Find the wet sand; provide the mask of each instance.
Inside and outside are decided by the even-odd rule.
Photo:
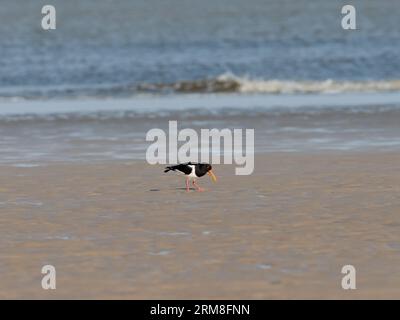
[[[215,172],[220,180],[215,185],[206,177],[199,182],[207,191],[185,193],[183,178],[162,174],[162,166],[151,166],[141,162],[107,162],[96,164],[53,164],[41,167],[22,168],[0,165],[0,298],[125,299],[197,299],[340,298],[400,298],[400,153],[335,153],[320,154],[278,153],[257,156],[255,172],[252,176],[235,176],[232,165],[216,166]],[[355,265],[357,272],[357,289],[344,291],[341,287],[341,267],[347,264]],[[57,272],[57,289],[45,291],[41,287],[41,267],[47,264],[55,265]]]

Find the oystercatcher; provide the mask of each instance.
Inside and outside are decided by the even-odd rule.
[[[169,166],[165,168],[164,173],[171,171],[178,172],[182,174],[186,175],[186,191],[189,192],[189,180],[192,180],[193,184],[198,191],[204,191],[204,189],[200,188],[196,182],[196,179],[208,174],[212,179],[215,183],[218,180],[212,171],[212,165],[205,163],[197,163],[187,162],[189,163],[180,164],[173,166]]]

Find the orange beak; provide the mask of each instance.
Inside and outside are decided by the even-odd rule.
[[[209,172],[208,170],[208,175],[210,175],[211,179],[215,182],[217,182],[217,179],[213,172],[210,170]]]

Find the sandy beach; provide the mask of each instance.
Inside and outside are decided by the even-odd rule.
[[[55,163],[40,167],[25,167],[0,166],[0,265],[1,275],[0,298],[131,299],[213,299],[320,298],[325,299],[400,298],[400,219],[398,215],[400,206],[400,153],[327,152],[323,153],[277,153],[256,156],[255,173],[250,176],[235,176],[233,166],[223,165],[214,167],[219,180],[215,185],[207,178],[199,180],[206,192],[184,192],[184,179],[162,173],[162,166],[152,166],[140,161],[127,162],[113,161],[95,164]],[[341,267],[347,264],[354,265],[357,271],[357,289],[344,291],[341,287]],[[41,267],[47,264],[55,266],[57,273],[57,289],[44,291],[41,287]]]

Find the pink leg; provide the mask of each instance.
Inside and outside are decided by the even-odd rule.
[[[193,180],[193,184],[197,189],[199,192],[203,192],[205,190],[203,188],[199,187],[195,180]]]
[[[189,179],[187,176],[186,181],[186,192],[189,192]]]

